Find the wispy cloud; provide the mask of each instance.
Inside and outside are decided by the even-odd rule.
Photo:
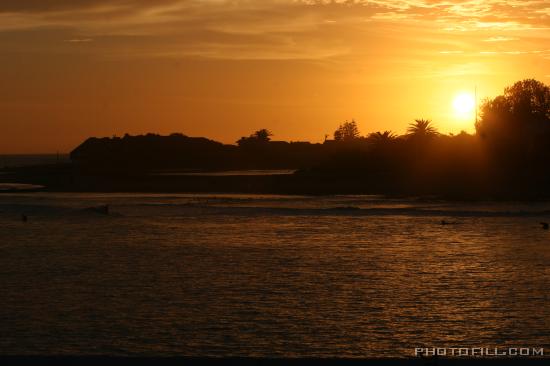
[[[517,32],[549,40],[550,4],[547,0],[296,0],[83,0],[5,0],[0,3],[0,32],[16,33],[37,30],[56,30],[64,33],[62,40],[76,42],[91,42],[113,46],[106,53],[149,54],[153,56],[172,55],[214,58],[250,58],[254,59],[289,58],[324,58],[335,57],[355,52],[362,47],[356,35],[362,35],[366,42],[377,37],[377,30],[386,25],[391,33],[399,32],[407,23],[424,32],[429,32],[431,38],[456,37],[455,33],[479,33],[473,41],[500,42],[518,40],[506,33]],[[123,47],[115,47],[118,40],[125,43]],[[139,43],[139,47],[130,47]]]
[[[516,37],[498,36],[492,36],[494,37],[490,37],[483,40],[485,42],[502,42],[515,41],[520,39]]]

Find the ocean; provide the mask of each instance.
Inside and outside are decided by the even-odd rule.
[[[3,293],[0,308],[0,354],[28,355],[251,356],[280,357],[410,357],[417,347],[550,347],[550,233],[538,223],[550,219],[550,203],[457,203],[412,199],[389,199],[377,196],[328,196],[324,197],[208,194],[121,194],[41,193],[0,194],[0,287]],[[88,208],[109,204],[109,216]]]

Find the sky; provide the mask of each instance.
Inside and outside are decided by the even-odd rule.
[[[21,153],[69,152],[89,136],[180,132],[190,136],[204,136],[230,144],[262,127],[270,129],[275,140],[308,141],[320,142],[346,120],[356,119],[361,133],[388,130],[403,134],[409,123],[418,118],[430,119],[443,133],[474,132],[474,111],[458,113],[452,104],[458,94],[473,95],[476,86],[478,99],[500,95],[505,87],[521,79],[534,78],[550,85],[550,0],[134,0],[1,0],[0,8],[0,154]]]

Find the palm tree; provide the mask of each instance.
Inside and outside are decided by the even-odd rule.
[[[369,134],[367,138],[369,142],[372,142],[376,144],[385,144],[394,141],[397,137],[397,135],[391,131],[387,130],[383,132],[378,131],[378,132],[373,133]]]
[[[266,129],[262,129],[257,131],[252,135],[249,137],[255,138],[257,141],[262,142],[268,142],[270,141],[270,137],[273,136],[272,132]]]
[[[415,119],[415,123],[411,123],[407,129],[407,136],[412,137],[434,137],[439,135],[439,133],[435,127],[433,126],[431,121],[426,119]]]

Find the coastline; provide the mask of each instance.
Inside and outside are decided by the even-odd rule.
[[[549,200],[550,195],[541,194],[540,190],[525,191],[494,190],[483,187],[476,189],[469,187],[463,189],[433,190],[410,186],[406,180],[391,180],[365,176],[322,176],[309,174],[299,170],[292,174],[266,174],[256,175],[252,174],[228,175],[206,171],[201,173],[163,174],[135,171],[94,171],[84,170],[73,164],[66,163],[53,165],[39,165],[4,169],[0,169],[0,185],[28,185],[30,189],[0,189],[0,194],[23,192],[54,192],[129,193],[195,193],[272,194],[317,196],[332,195],[379,195],[391,198],[412,198],[431,200],[462,201],[474,202],[479,201],[512,201],[537,202]]]

